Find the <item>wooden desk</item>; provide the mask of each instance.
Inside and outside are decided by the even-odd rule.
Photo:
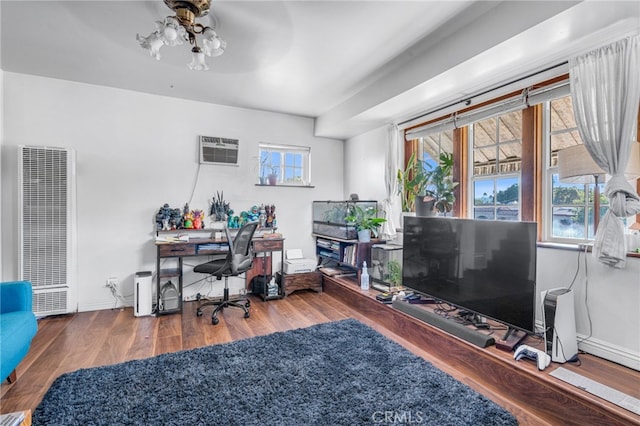
[[[208,238],[190,238],[189,241],[169,242],[156,242],[157,254],[157,261],[156,268],[157,272],[156,287],[156,310],[158,315],[177,313],[182,311],[183,285],[183,258],[186,257],[219,255],[226,255],[228,242],[225,238],[218,239]],[[282,257],[281,268],[281,275],[283,266],[284,238],[267,238],[257,237],[252,240],[252,249],[254,256],[260,253],[265,253],[280,252]],[[160,311],[161,290],[163,280],[170,281],[170,278],[176,278],[178,282],[177,286],[178,296],[178,306],[174,309],[165,309]],[[177,268],[160,268],[161,259],[172,258],[177,259]],[[263,260],[262,264],[264,275],[267,275],[265,262]],[[222,245],[219,249],[210,245]],[[280,289],[281,296],[282,298],[282,289]]]

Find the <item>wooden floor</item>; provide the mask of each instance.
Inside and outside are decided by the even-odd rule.
[[[0,391],[0,413],[29,409],[34,410],[55,378],[64,373],[79,369],[118,363],[129,360],[145,358],[164,353],[221,343],[348,318],[356,318],[452,375],[456,376],[455,370],[435,359],[423,350],[390,332],[377,321],[365,316],[328,294],[309,291],[298,291],[283,299],[264,302],[252,296],[251,317],[245,320],[240,309],[227,309],[219,316],[220,324],[212,326],[208,309],[202,317],[195,316],[197,302],[185,302],[183,314],[154,317],[134,317],[131,308],[88,312],[42,319],[28,355],[18,368],[18,381],[13,384],[2,383]],[[464,377],[456,377],[493,400],[514,414],[521,425],[542,425],[549,424],[521,405],[487,391],[483,385]]]

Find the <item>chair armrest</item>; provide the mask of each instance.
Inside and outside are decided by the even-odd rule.
[[[32,284],[28,281],[16,281],[14,282],[4,282],[0,283],[0,313],[4,313],[20,311],[32,311]]]

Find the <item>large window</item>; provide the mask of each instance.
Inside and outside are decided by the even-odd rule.
[[[262,143],[259,146],[259,158],[260,162],[259,173],[259,179],[261,184],[276,184],[302,186],[308,186],[311,184],[310,167],[310,147],[267,144]]]
[[[525,91],[507,94],[494,102],[463,109],[451,115],[409,128],[405,136],[407,140],[420,139],[420,144],[407,143],[408,149],[421,149],[432,158],[445,139],[437,134],[438,129],[454,127],[453,136],[446,139],[455,141],[454,160],[459,166],[454,179],[460,183],[456,202],[465,216],[477,219],[498,220],[532,220],[538,222],[540,235],[543,241],[575,243],[591,240],[595,237],[597,218],[601,219],[609,208],[608,199],[603,195],[604,181],[598,185],[598,191],[593,183],[560,182],[558,172],[558,153],[566,148],[582,144],[575,120],[567,77],[562,76],[533,86]],[[595,212],[595,196],[599,192],[599,211]],[[437,137],[441,143],[434,143]]]
[[[472,189],[471,210],[475,219],[505,220],[520,220],[520,172],[522,156],[522,111],[515,111],[474,123],[471,127],[471,159],[473,170],[470,185]]]
[[[547,193],[545,199],[547,217],[545,231],[545,240],[573,242],[593,239],[595,234],[594,217],[594,207],[595,185],[586,183],[566,183],[560,181],[558,173],[558,152],[563,149],[583,143],[578,132],[574,116],[571,97],[567,96],[546,102],[544,106],[545,127],[547,131],[545,142],[546,148],[546,185]],[[600,195],[600,218],[604,215],[608,207],[608,199],[604,195]],[[599,191],[602,194],[602,184]]]

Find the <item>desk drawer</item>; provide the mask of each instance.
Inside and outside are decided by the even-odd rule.
[[[283,240],[265,239],[259,240],[261,239],[256,239],[252,241],[253,245],[253,248],[255,252],[277,251],[281,251],[283,247]]]
[[[175,244],[168,244],[159,246],[159,257],[165,257],[186,256],[195,255],[196,245],[187,243],[181,244],[181,243]]]

